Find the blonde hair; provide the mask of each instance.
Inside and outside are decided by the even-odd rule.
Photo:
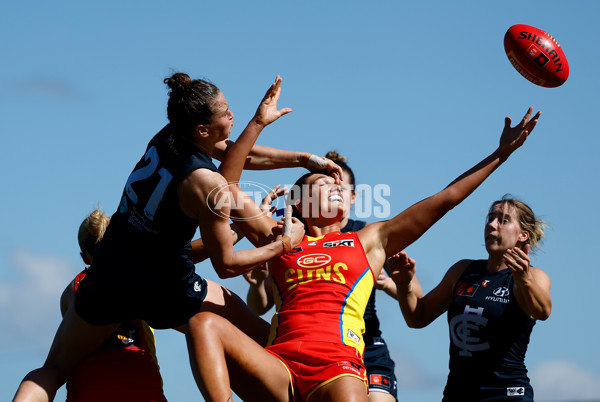
[[[93,255],[97,244],[100,242],[110,221],[110,217],[104,214],[104,212],[99,209],[94,209],[84,220],[79,227],[78,236],[78,242],[82,253]]]
[[[504,206],[509,205],[515,209],[521,228],[529,233],[529,238],[527,242],[531,247],[533,252],[540,249],[545,235],[544,229],[548,226],[546,222],[536,217],[532,209],[525,203],[507,194],[503,198],[492,203],[490,211],[497,205],[500,204]]]

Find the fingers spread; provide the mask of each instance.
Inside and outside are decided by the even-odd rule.
[[[521,125],[523,126],[528,122],[530,117],[533,110],[533,107],[529,107],[528,110],[525,115],[521,121]]]
[[[280,112],[281,116],[289,113],[293,111],[291,108],[287,107],[280,110]]]

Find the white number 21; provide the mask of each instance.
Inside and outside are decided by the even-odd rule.
[[[125,189],[128,196],[136,206],[138,202],[138,197],[132,188],[132,184],[139,181],[144,180],[152,176],[155,172],[158,165],[159,159],[156,149],[153,145],[147,152],[143,159],[149,160],[149,164],[135,171],[129,176]],[[152,221],[155,213],[167,187],[173,177],[171,173],[166,168],[160,168],[157,173],[159,174],[160,180],[152,192],[144,208],[144,214]]]

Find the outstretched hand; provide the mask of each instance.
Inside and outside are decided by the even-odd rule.
[[[282,116],[292,111],[292,108],[283,108],[280,110],[277,109],[277,103],[281,93],[281,89],[280,85],[282,81],[281,77],[277,75],[275,82],[270,86],[262,100],[256,112],[253,120],[260,125],[265,126],[273,122]]]
[[[534,109],[530,106],[527,112],[519,124],[511,128],[511,117],[505,117],[505,125],[500,140],[499,149],[507,156],[523,144],[536,125],[541,114],[539,110],[532,119],[531,115]]]
[[[263,198],[259,207],[263,213],[270,217],[277,211],[277,207],[272,205],[273,201],[279,197],[284,195],[288,188],[283,187],[279,184],[272,189],[271,189],[267,195]]]
[[[390,271],[390,275],[393,280],[396,284],[408,284],[412,280],[415,275],[416,269],[416,261],[408,256],[404,250],[391,256],[388,260],[388,266]]]

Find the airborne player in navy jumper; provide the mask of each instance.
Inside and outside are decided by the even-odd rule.
[[[93,262],[75,297],[75,301],[67,310],[44,365],[26,374],[13,401],[49,401],[81,361],[106,340],[124,320],[143,319],[157,328],[173,328],[186,334],[188,340],[192,337],[191,320],[200,310],[210,310],[223,315],[259,341],[266,339],[268,324],[254,315],[240,298],[225,288],[196,274],[189,254],[192,239],[198,227],[215,271],[223,278],[242,274],[298,244],[304,233],[303,224],[292,222],[281,231],[273,231],[268,242],[259,248],[234,251],[228,204],[215,214],[219,199],[215,193],[228,200],[227,182],[212,163],[212,154],[230,135],[234,116],[223,93],[213,84],[204,80],[192,79],[185,73],[176,73],[165,81],[170,90],[167,112],[170,124],[153,138],[127,181],[118,210],[113,217],[102,242],[95,251]],[[237,140],[256,139],[263,128],[292,110],[276,108],[280,93],[281,77],[277,76],[260,103],[255,115]],[[269,161],[264,167],[316,166],[321,169],[330,167],[335,171],[336,165],[314,155],[284,151],[276,153],[284,158]],[[245,165],[252,150],[248,149],[245,154],[238,152],[233,159]],[[196,355],[190,341],[190,362],[194,368]]]
[[[538,245],[543,235],[543,222],[537,219],[530,208],[526,204],[514,199],[504,198],[493,203],[488,214],[485,230],[485,244],[489,256],[488,260],[461,260],[450,268],[438,286],[422,298],[414,294],[412,288],[420,288],[415,273],[415,261],[402,252],[390,259],[391,276],[397,285],[400,305],[407,324],[414,328],[422,328],[446,311],[449,325],[450,349],[449,374],[442,401],[495,401],[500,400],[533,401],[533,390],[530,384],[524,360],[531,333],[536,320],[546,320],[551,312],[550,279],[541,269],[530,266],[529,249]]]

